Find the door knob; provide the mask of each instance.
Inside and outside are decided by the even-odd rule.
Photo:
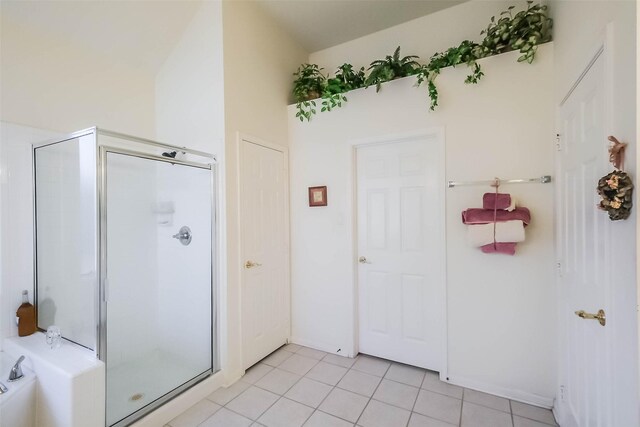
[[[245,264],[245,268],[249,269],[255,267],[259,267],[263,265],[261,263],[257,263],[250,260],[247,260]]]
[[[600,309],[596,314],[589,313],[582,310],[576,311],[575,314],[579,317],[583,319],[591,319],[598,320],[601,326],[605,326],[606,322],[606,316],[604,310]]]
[[[360,256],[358,260],[359,263],[364,264],[371,264],[371,262],[367,261],[366,257],[362,256]]]

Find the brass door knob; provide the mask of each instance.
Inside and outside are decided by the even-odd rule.
[[[579,317],[583,319],[591,319],[598,320],[601,326],[605,326],[606,324],[606,316],[604,310],[600,309],[596,314],[589,313],[582,310],[576,311],[575,314]]]
[[[247,260],[244,266],[248,269],[255,267],[259,267],[263,265],[261,263],[257,263],[250,260]]]

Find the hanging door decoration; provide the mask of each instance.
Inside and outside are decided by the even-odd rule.
[[[634,186],[630,176],[624,170],[624,160],[626,144],[619,141],[613,136],[609,136],[608,139],[612,144],[609,150],[609,160],[613,165],[615,170],[601,178],[598,183],[597,190],[602,199],[598,205],[598,208],[609,213],[609,218],[613,221],[626,219],[630,216],[632,207],[632,194]]]

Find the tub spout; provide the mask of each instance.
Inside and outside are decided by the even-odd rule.
[[[8,381],[11,382],[15,381],[23,377],[24,376],[21,368],[21,364],[25,358],[24,356],[21,356],[12,368],[9,376]]]

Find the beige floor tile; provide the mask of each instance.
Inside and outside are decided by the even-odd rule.
[[[290,343],[281,348],[283,348],[284,350],[294,353],[296,353],[300,348],[301,350],[302,346],[292,343]]]
[[[341,380],[343,376],[347,373],[348,369],[346,368],[321,361],[310,370],[305,376],[312,379],[334,386]]]
[[[216,414],[209,418],[197,427],[246,427],[251,425],[252,421],[249,419],[233,412],[225,408],[221,408]]]
[[[253,384],[273,369],[273,367],[262,363],[258,363],[247,370],[245,374],[241,379],[241,381],[251,384]]]
[[[363,413],[358,421],[358,425],[365,427],[405,427],[410,417],[411,412],[407,410],[403,409],[381,402],[372,399],[368,404]]]
[[[505,412],[468,402],[464,402],[462,412],[461,427],[513,427],[511,414]]]
[[[369,399],[363,396],[344,390],[334,388],[322,403],[319,408],[322,411],[338,417],[355,423],[358,419],[365,407]]]
[[[299,354],[294,354],[278,366],[280,370],[281,369],[300,375],[304,375],[313,367],[318,363],[318,360],[298,355]]]
[[[409,422],[408,427],[457,427],[457,424],[453,424],[447,423],[443,421],[432,418],[413,412],[411,418]]]
[[[221,408],[221,406],[206,399],[204,399],[189,408],[184,412],[168,423],[172,427],[195,427],[197,426],[216,412]]]
[[[423,369],[401,364],[393,363],[390,367],[385,375],[385,378],[412,386],[419,387],[421,386],[425,373]]]
[[[348,371],[338,384],[337,387],[363,395],[371,397],[382,378],[362,372],[353,370]]]
[[[411,411],[416,400],[419,390],[419,388],[389,380],[383,379],[374,394],[373,399],[409,410]]]
[[[511,401],[511,406],[513,414],[516,415],[551,425],[557,425],[555,419],[551,410],[514,401]]]
[[[268,356],[261,361],[261,363],[274,367],[278,366],[287,359],[292,356],[293,353],[284,349],[279,349]]]
[[[514,427],[549,427],[550,425],[551,424],[547,424],[537,421],[515,415],[513,417],[514,423]]]
[[[279,396],[268,391],[252,386],[226,405],[227,408],[237,413],[256,421],[266,410],[278,400]]]
[[[282,395],[288,391],[294,384],[300,380],[301,376],[290,372],[275,368],[254,384],[259,387],[277,394]]]
[[[317,408],[333,388],[330,386],[304,377],[291,388],[285,395],[287,398],[314,408]]]
[[[423,415],[453,424],[458,424],[460,419],[462,401],[452,397],[422,389],[419,393],[413,411]]]
[[[323,361],[329,363],[347,368],[349,368],[355,363],[356,359],[354,358],[347,357],[334,354],[327,354],[323,359]]]
[[[458,386],[447,383],[440,380],[437,373],[427,372],[423,381],[422,386],[423,389],[435,392],[460,399],[462,399],[463,393],[463,388]]]
[[[352,367],[353,369],[373,375],[381,377],[384,376],[391,364],[391,363],[385,360],[366,355],[359,355]]]
[[[224,406],[252,385],[242,381],[238,381],[227,388],[222,387],[215,391],[207,397],[207,399]]]
[[[354,424],[333,416],[320,411],[315,411],[309,419],[304,425],[304,427],[353,427]]]
[[[285,398],[281,398],[262,415],[258,421],[267,427],[298,427],[302,426],[315,410],[309,407]]]
[[[468,389],[464,389],[464,396],[463,400],[466,402],[469,402],[494,409],[510,413],[511,409],[510,408],[509,400],[504,398],[481,392]]]
[[[323,359],[327,354],[326,352],[306,347],[302,347],[295,353],[303,356],[308,357],[319,360]]]

